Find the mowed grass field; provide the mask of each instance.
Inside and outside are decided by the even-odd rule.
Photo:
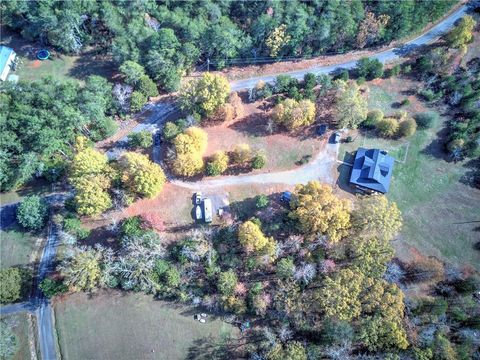
[[[27,360],[31,359],[31,355],[30,350],[28,332],[28,325],[27,314],[23,313],[19,314],[4,316],[0,318],[5,321],[8,327],[12,330],[16,337],[17,345],[17,350],[13,357],[7,359],[10,360]]]
[[[461,265],[469,265],[480,271],[480,253],[472,247],[480,238],[479,226],[480,216],[480,191],[461,181],[467,169],[462,164],[445,161],[442,145],[438,138],[439,131],[444,127],[446,118],[439,116],[439,121],[428,130],[420,130],[412,137],[402,140],[386,140],[366,134],[359,134],[354,143],[341,144],[340,159],[352,160],[344,155],[355,150],[360,146],[375,147],[388,150],[392,156],[401,162],[395,162],[394,172],[388,197],[397,203],[403,214],[404,225],[398,240],[394,243],[399,257],[409,261],[411,247],[417,248],[426,255],[431,255]],[[402,93],[406,87],[418,85],[410,81],[387,79],[370,84],[369,109],[380,108],[388,115],[396,111],[391,105],[405,98]],[[411,104],[404,109],[412,115],[419,112],[437,111],[411,97]],[[339,184],[344,185],[348,181],[350,170],[347,166],[341,166]],[[401,163],[405,158],[408,145],[408,151],[405,163]]]
[[[115,291],[97,293],[91,297],[83,293],[74,294],[55,304],[56,327],[62,358],[71,360],[100,359],[104,360],[160,359],[171,360],[188,358],[192,354],[202,353],[206,357],[206,351],[213,351],[221,344],[226,342],[228,338],[238,336],[238,330],[219,320],[208,319],[205,325],[193,319],[194,309],[187,307],[176,307],[172,304],[154,300],[151,296],[135,293],[122,293]]]
[[[31,261],[32,254],[36,247],[37,243],[38,237],[24,231],[18,227],[14,227],[0,231],[0,268],[6,268],[12,266],[17,266],[28,265]]]

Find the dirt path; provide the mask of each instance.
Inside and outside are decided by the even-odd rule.
[[[172,180],[171,183],[178,186],[194,190],[198,190],[237,185],[260,184],[286,184],[293,185],[302,183],[304,184],[312,180],[318,180],[323,183],[333,184],[335,180],[334,176],[334,168],[337,164],[337,160],[339,148],[339,144],[327,144],[325,148],[320,151],[314,160],[309,163],[294,170],[249,175],[231,176],[227,176],[209,180],[204,180],[196,182],[188,182],[177,180]]]

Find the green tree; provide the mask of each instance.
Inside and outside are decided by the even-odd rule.
[[[259,195],[257,195],[255,199],[256,199],[255,206],[256,204],[256,208],[260,209],[265,208],[268,206],[269,202],[269,200],[267,196],[263,194]]]
[[[260,169],[264,167],[266,163],[266,158],[265,154],[259,153],[258,153],[253,157],[251,165],[253,169]]]
[[[134,91],[131,95],[130,102],[130,110],[133,112],[137,112],[143,109],[148,100],[147,98],[142,92],[138,91]]]
[[[172,122],[167,122],[164,127],[163,132],[165,139],[169,141],[173,139],[182,132],[181,128],[176,124]]]
[[[337,198],[334,194],[330,186],[321,184],[317,181],[312,181],[305,185],[297,185],[294,196],[291,202],[292,211],[290,212],[289,217],[297,221],[298,227],[302,232],[313,237],[319,234],[326,234],[331,242],[337,242],[347,234],[350,227],[350,203],[346,200]]]
[[[336,81],[337,90],[336,105],[335,103],[336,116],[338,120],[338,126],[341,128],[348,128],[355,129],[366,119],[368,108],[367,101],[360,92],[358,85],[354,82],[348,82],[341,80]]]
[[[409,345],[405,331],[399,321],[394,319],[386,318],[379,316],[375,316],[371,317],[368,317],[362,320],[360,330],[359,338],[362,344],[370,351],[406,349]]]
[[[368,128],[375,128],[377,123],[382,120],[384,116],[383,112],[379,109],[375,109],[370,111],[369,111],[367,115],[366,120],[362,122],[362,126]]]
[[[212,116],[220,107],[226,103],[230,92],[230,85],[227,79],[223,76],[210,73],[206,73],[200,78],[189,82],[181,89],[179,99],[180,107],[185,111],[198,113],[203,116]]]
[[[90,291],[99,285],[102,273],[101,268],[101,262],[102,256],[101,252],[90,248],[76,248],[74,255],[70,258],[64,261],[61,267],[62,273],[64,277],[64,283],[74,291]]]
[[[45,295],[46,297],[51,298],[57,295],[62,294],[68,291],[68,288],[62,281],[56,280],[49,278],[45,278],[40,284],[39,286],[42,291]]]
[[[305,348],[300,342],[292,341],[283,346],[281,344],[277,344],[267,353],[266,360],[307,360],[307,353]]]
[[[221,294],[227,296],[233,295],[235,290],[235,288],[238,282],[238,279],[236,273],[232,270],[227,270],[229,271],[221,272],[219,275],[217,283],[217,287]]]
[[[27,197],[22,201],[17,210],[17,219],[20,224],[25,228],[29,230],[38,230],[42,228],[45,224],[48,209],[47,205],[43,199],[36,195],[32,195]]]
[[[166,177],[162,169],[159,165],[151,162],[146,155],[132,152],[126,152],[119,160],[119,166],[122,171],[122,181],[131,192],[149,198],[153,198],[161,192],[166,181]]]
[[[145,71],[144,67],[137,63],[133,61],[128,60],[123,63],[119,68],[120,71],[125,78],[125,82],[128,84],[133,86],[137,84],[141,79],[141,78],[145,76]]]
[[[22,295],[22,290],[23,282],[22,273],[20,269],[10,267],[12,268],[0,269],[0,303],[11,303],[16,301],[20,299]]]
[[[445,37],[446,42],[447,41],[448,45],[454,48],[458,48],[466,50],[466,45],[472,41],[473,37],[473,29],[475,28],[476,22],[471,15],[467,15],[462,17],[457,26],[450,31]]]
[[[276,274],[280,279],[289,279],[293,277],[295,271],[295,267],[292,257],[287,257],[289,258],[282,258],[282,259],[278,261],[277,265]]]
[[[154,81],[150,79],[147,75],[144,75],[139,78],[137,86],[137,90],[143,94],[147,99],[151,97],[155,97],[159,95],[158,89],[157,86]]]
[[[141,131],[132,133],[128,135],[128,142],[130,147],[135,148],[143,148],[145,149],[152,146],[153,144],[153,139],[152,135],[149,131],[145,130]]]
[[[383,65],[378,59],[372,59],[364,57],[357,61],[356,70],[359,76],[364,78],[368,80],[371,80],[382,77],[384,72]]]

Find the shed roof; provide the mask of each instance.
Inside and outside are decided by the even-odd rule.
[[[388,155],[387,152],[379,149],[372,149],[358,148],[355,159],[350,179],[350,183],[351,183],[379,192],[384,193],[388,192],[394,164],[394,158]]]
[[[14,53],[14,50],[8,47],[4,46],[0,46],[0,73],[3,72],[4,68],[8,65],[8,61],[12,53]]]

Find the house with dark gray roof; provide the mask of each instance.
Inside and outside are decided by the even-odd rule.
[[[387,152],[379,149],[367,149],[359,147],[357,151],[350,178],[350,184],[356,188],[361,192],[372,193],[372,192],[385,193],[389,192],[390,183],[393,170],[394,158],[388,155]]]

